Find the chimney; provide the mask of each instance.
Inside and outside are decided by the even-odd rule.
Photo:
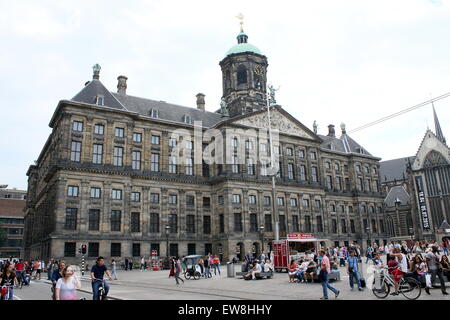
[[[328,126],[329,131],[328,134],[328,136],[333,137],[335,137],[335,130],[334,128],[335,126],[331,124]]]
[[[196,95],[197,99],[197,109],[199,109],[205,111],[205,98],[204,100],[205,95],[201,93],[199,93]]]
[[[126,95],[127,83],[127,79],[129,79],[125,76],[121,75],[116,79],[118,80],[117,89],[117,93]]]

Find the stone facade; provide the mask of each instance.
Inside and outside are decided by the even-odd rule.
[[[98,70],[91,82],[73,99],[60,101],[50,123],[53,130],[36,163],[29,168],[26,219],[25,258],[63,258],[68,261],[78,261],[78,249],[82,243],[88,244],[88,262],[98,255],[121,260],[126,257],[149,256],[152,249],[158,250],[159,256],[218,253],[225,261],[250,251],[270,251],[270,243],[274,238],[275,221],[281,222],[280,237],[286,237],[286,233],[312,233],[325,241],[324,245],[343,245],[355,241],[366,245],[367,241],[387,242],[382,206],[384,195],[379,185],[379,160],[353,141],[344,131],[338,139],[331,130],[327,136],[320,136],[310,130],[279,106],[272,106],[272,127],[279,132],[275,148],[281,171],[276,179],[275,198],[266,166],[260,161],[268,149],[268,135],[254,134],[256,129],[265,128],[267,109],[265,105],[267,58],[257,53],[246,52],[229,55],[221,63],[224,74],[224,99],[229,101],[228,115],[174,105],[126,95],[126,77],[121,76],[119,93],[111,93],[100,83]],[[191,165],[189,159],[198,157],[213,136],[220,137],[225,143],[214,149],[214,155],[221,152],[239,158],[239,163],[229,162],[208,164],[196,161]],[[254,63],[263,65],[256,92],[248,82],[242,88],[227,77],[237,77],[237,67],[242,64],[247,73],[246,81],[253,81]],[[238,96],[249,106],[239,109],[236,100]],[[192,121],[202,121],[200,129]],[[263,98],[256,95],[259,91]]]

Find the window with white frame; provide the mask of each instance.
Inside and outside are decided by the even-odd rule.
[[[133,142],[141,143],[142,141],[142,133],[140,133],[134,132],[133,135]]]
[[[155,145],[159,145],[160,143],[160,136],[156,135],[152,135],[151,138],[151,143]]]
[[[102,124],[95,124],[94,129],[94,133],[99,135],[103,135],[104,133],[104,125]]]
[[[131,201],[134,202],[140,202],[141,195],[140,192],[132,192],[131,195]]]
[[[101,144],[93,144],[93,157],[92,162],[95,164],[102,164],[103,149],[103,145]]]
[[[70,157],[71,161],[80,162],[81,156],[81,142],[76,141],[72,141],[71,144],[71,155]]]
[[[170,156],[169,159],[169,173],[171,173],[176,174],[177,172],[177,157],[175,156]]]
[[[92,198],[99,199],[101,196],[101,188],[97,187],[91,187],[90,192],[90,197]]]
[[[113,160],[113,165],[116,166],[122,166],[123,164],[123,147],[114,147]]]
[[[154,172],[158,172],[159,170],[160,159],[160,155],[156,153],[152,153],[151,156],[151,165],[150,170]]]
[[[135,170],[140,170],[141,168],[141,152],[139,151],[133,151],[132,154],[132,169]]]
[[[122,190],[120,189],[112,189],[111,192],[111,199],[116,200],[122,200]]]
[[[72,126],[72,130],[78,132],[82,132],[83,130],[83,122],[81,121],[73,121]]]
[[[67,196],[72,197],[78,197],[79,187],[77,186],[68,186],[68,189]]]
[[[124,128],[116,127],[115,130],[115,137],[123,138],[124,136]]]
[[[193,158],[186,158],[185,161],[185,174],[188,175],[192,175],[194,174],[193,167]]]

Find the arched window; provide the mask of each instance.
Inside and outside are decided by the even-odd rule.
[[[247,72],[246,68],[242,65],[241,64],[238,68],[237,73],[237,85],[244,84],[248,83],[247,82]]]

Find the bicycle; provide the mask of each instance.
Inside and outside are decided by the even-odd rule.
[[[99,300],[107,300],[107,296],[105,290],[105,280],[103,279],[93,279],[96,281],[101,281],[101,285],[98,288],[98,294]]]
[[[413,278],[403,276],[400,280],[398,284],[398,293],[402,295],[409,300],[415,300],[420,297],[422,288],[421,283]],[[380,286],[378,289],[374,286],[372,289],[373,294],[378,298],[383,299],[387,297],[390,293],[391,287],[395,287],[395,283],[393,278],[389,272],[385,271],[389,269],[386,267],[380,269]],[[375,278],[372,285],[375,285],[376,280]]]

